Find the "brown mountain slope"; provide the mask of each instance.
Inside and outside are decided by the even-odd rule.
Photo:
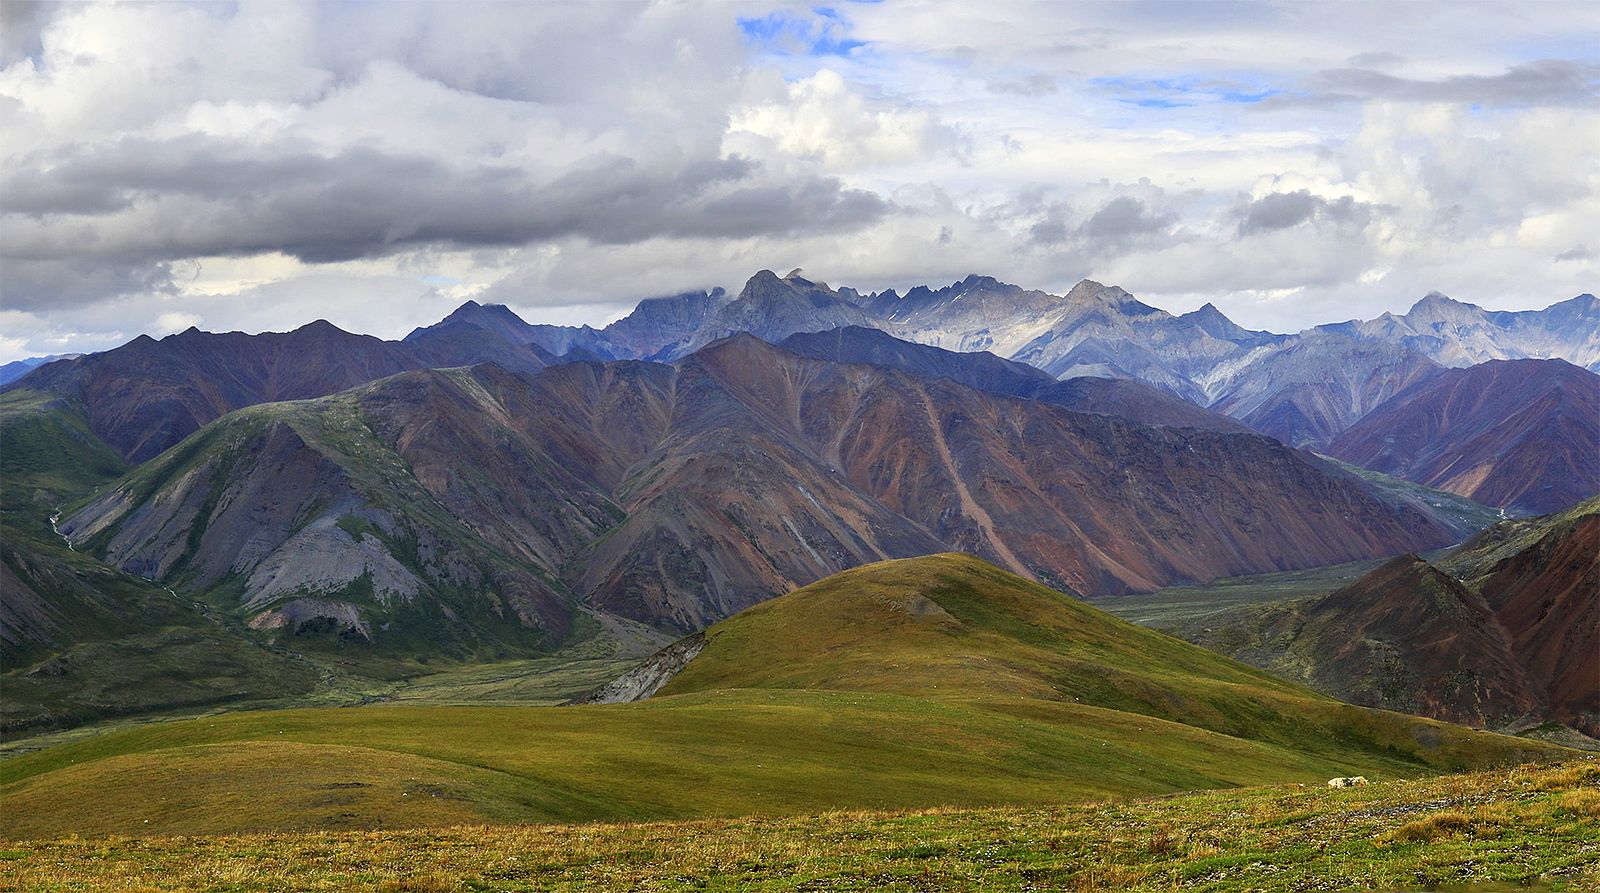
[[[1444,564],[1481,592],[1507,634],[1514,652],[1545,692],[1555,719],[1600,738],[1600,498],[1593,498],[1555,516],[1504,522],[1457,550]]]
[[[158,578],[243,586],[250,610],[265,610],[277,598],[311,599],[318,579],[338,580],[341,598],[352,598],[353,547],[380,567],[379,545],[420,584],[396,574],[391,588],[473,590],[457,563],[476,560],[457,546],[452,563],[439,560],[440,543],[460,543],[455,530],[510,562],[563,581],[575,597],[612,612],[677,629],[691,629],[828,574],[873,560],[961,548],[1077,593],[1114,593],[1248,572],[1312,566],[1440,545],[1450,535],[1415,511],[1391,508],[1316,459],[1261,436],[1151,428],[880,368],[806,359],[747,336],[736,336],[669,366],[636,362],[566,364],[529,376],[488,367],[404,374],[325,400],[247,411],[241,418],[273,417],[319,457],[295,456],[340,484],[321,498],[258,489],[250,480],[260,467],[214,456],[230,440],[207,428],[190,458],[142,468],[64,525],[76,541]],[[207,532],[238,511],[283,519],[250,538]],[[322,543],[317,574],[296,572],[311,552],[290,546],[307,536]],[[263,565],[302,588],[264,590]],[[360,526],[348,516],[383,528],[371,539],[340,535]],[[535,613],[552,629],[560,624],[551,607]],[[197,493],[234,493],[211,507]]]
[[[1439,718],[1480,727],[1501,727],[1544,710],[1544,702],[1483,598],[1415,555],[1403,555],[1325,597],[1211,616],[1187,634],[1190,639],[1353,703]]]
[[[1327,453],[1346,461],[1468,497],[1494,506],[1534,512],[1558,511],[1600,491],[1600,376],[1560,360],[1491,361],[1470,368],[1445,370],[1399,393],[1331,442]]]
[[[348,333],[320,320],[286,333],[206,333],[193,328],[157,341],[144,335],[114,350],[53,363],[39,369],[14,386],[62,397],[84,414],[91,429],[126,460],[134,463],[149,459],[225,413],[259,403],[311,398],[333,393],[406,370],[422,368],[426,363],[400,344]]]
[[[1403,555],[1328,596],[1237,609],[1207,616],[1178,630],[1186,638],[1357,704],[1386,707],[1481,727],[1503,728],[1520,720],[1550,719],[1600,737],[1600,499],[1592,499],[1562,514],[1500,523],[1457,549],[1437,565]]]

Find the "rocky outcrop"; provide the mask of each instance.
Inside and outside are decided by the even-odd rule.
[[[665,685],[706,647],[706,640],[704,634],[696,633],[665,647],[631,670],[582,698],[574,699],[570,704],[603,704],[626,703],[647,699]]]

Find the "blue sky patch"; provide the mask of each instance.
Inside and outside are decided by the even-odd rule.
[[[1117,102],[1147,108],[1176,108],[1218,103],[1237,104],[1251,104],[1261,102],[1284,91],[1239,81],[1190,78],[1147,78],[1104,77],[1091,79],[1090,83],[1113,94]]]
[[[816,7],[808,17],[781,10],[759,17],[738,17],[737,23],[747,40],[761,50],[781,55],[836,56],[848,56],[856,49],[866,46],[865,42],[848,37],[848,23],[836,9],[829,7]]]

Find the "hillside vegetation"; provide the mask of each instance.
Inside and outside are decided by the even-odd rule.
[[[1327,889],[1494,891],[1596,889],[1600,884],[1600,766],[1592,762],[1391,782],[1343,790],[1282,785],[1111,803],[898,812],[833,812],[812,816],[640,824],[480,826],[405,831],[300,833],[196,838],[128,838],[10,843],[0,854],[0,889],[29,893],[93,889],[127,890],[377,891],[752,890],[764,891],[1113,890],[1297,891]]]
[[[1559,748],[1387,712],[1350,707],[1175,639],[1129,624],[968,556],[944,555],[879,563],[834,576],[708,629],[706,649],[657,698],[634,704],[561,708],[376,706],[239,713],[123,729],[0,762],[0,834],[12,837],[131,833],[177,834],[434,826],[479,822],[629,820],[817,812],[842,809],[1029,804],[1279,782],[1318,782],[1342,773],[1391,778],[1558,756]]]
[[[1265,602],[1234,595],[1272,594],[1273,586],[1242,581],[1236,594],[1222,586],[1116,607],[1129,616],[1352,703],[1405,711],[1480,727],[1524,729],[1548,720],[1594,737],[1600,734],[1600,547],[1600,500],[1597,496],[1550,516],[1502,521],[1431,562],[1414,555],[1398,557],[1321,596]],[[1216,611],[1196,610],[1209,597]]]

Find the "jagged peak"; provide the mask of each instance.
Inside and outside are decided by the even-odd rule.
[[[1476,308],[1476,305],[1456,300],[1438,291],[1431,291],[1413,305],[1409,312],[1414,313],[1419,310],[1428,309],[1451,308]]]
[[[1208,302],[1201,307],[1182,315],[1178,318],[1182,319],[1205,320],[1220,320],[1232,322],[1214,303]]]
[[[753,288],[765,288],[785,282],[776,273],[769,269],[762,269],[753,274],[746,282],[741,292],[741,297],[750,293]]]

